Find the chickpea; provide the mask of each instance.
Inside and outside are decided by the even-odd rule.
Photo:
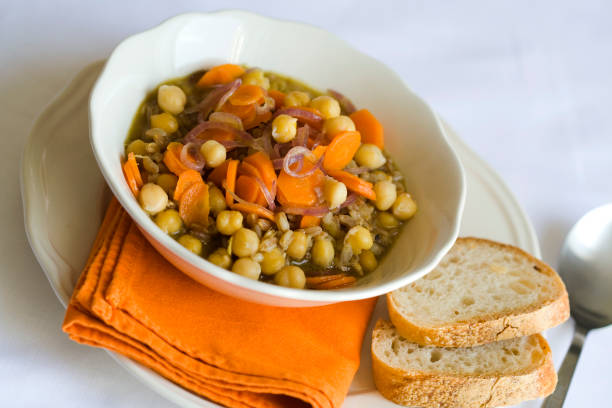
[[[259,238],[256,233],[252,230],[245,228],[240,228],[233,234],[232,239],[232,252],[240,257],[245,257],[253,255],[257,252],[259,245]]]
[[[208,256],[208,261],[220,267],[225,269],[229,269],[231,265],[232,261],[230,256],[225,248],[219,248]]]
[[[178,177],[173,174],[168,173],[164,173],[159,175],[156,181],[157,185],[159,185],[168,195],[172,195],[176,186],[178,179]]]
[[[245,73],[242,77],[242,83],[245,84],[256,85],[261,87],[267,91],[270,87],[270,83],[269,78],[265,77],[264,72],[260,69],[254,69]]]
[[[366,167],[370,169],[375,169],[380,167],[385,164],[386,160],[379,147],[375,145],[371,144],[362,144],[356,153],[354,158],[357,163],[361,166]]]
[[[387,229],[397,228],[399,225],[399,220],[390,213],[388,212],[380,212],[377,217],[379,224],[383,227]]]
[[[136,139],[128,144],[127,149],[126,149],[128,153],[133,153],[136,155],[144,155],[147,153],[146,150],[146,144],[143,140],[139,139]]]
[[[325,179],[323,195],[330,209],[334,209],[340,206],[346,200],[347,196],[347,189],[345,184],[336,180],[332,178],[327,178]]]
[[[308,236],[302,231],[295,231],[292,235],[290,244],[287,248],[287,255],[295,260],[299,260],[303,259],[306,254],[308,247]]]
[[[321,238],[317,238],[314,243],[312,249],[312,261],[319,266],[326,268],[332,265],[334,255],[334,248],[332,243],[329,239]]]
[[[242,228],[243,216],[241,212],[237,211],[223,210],[217,215],[216,224],[217,230],[221,233],[225,235],[232,235],[240,229]]]
[[[187,234],[180,236],[178,241],[181,245],[190,251],[197,255],[201,255],[202,251],[202,242],[194,236]]]
[[[158,213],[165,209],[168,203],[168,195],[161,187],[156,184],[150,183],[146,183],[141,189],[138,196],[138,200],[141,206],[148,214],[153,215]]]
[[[294,139],[297,133],[297,118],[285,114],[281,114],[274,119],[272,123],[272,136],[276,142],[281,143],[285,143],[290,141]]]
[[[150,120],[152,128],[159,128],[163,130],[168,134],[174,133],[178,128],[178,122],[174,116],[166,112],[155,115],[151,115]]]
[[[375,182],[374,189],[376,196],[375,206],[378,210],[385,211],[391,208],[397,197],[397,193],[395,184],[393,182],[386,180]]]
[[[394,216],[400,220],[404,221],[412,218],[417,211],[417,205],[409,193],[403,193],[398,196],[393,205],[392,210]]]
[[[363,250],[367,250],[371,248],[373,244],[373,239],[371,234],[369,230],[362,226],[355,226],[350,229],[347,234],[345,238],[345,243],[350,244],[354,254],[359,254]]]
[[[324,119],[328,119],[338,117],[341,113],[341,109],[338,101],[330,96],[325,95],[314,98],[310,103],[309,106],[316,109],[320,112]]]
[[[287,94],[284,100],[284,106],[291,107],[307,106],[310,101],[310,96],[308,93],[300,91],[292,91]]]
[[[166,233],[171,235],[177,233],[182,227],[183,223],[181,218],[179,214],[176,210],[168,209],[163,211],[156,215],[154,221],[158,226],[161,229]]]
[[[161,85],[158,90],[157,99],[158,104],[162,110],[171,114],[176,115],[180,114],[184,109],[187,100],[186,96],[184,92],[180,87],[173,85]]]
[[[305,288],[306,281],[306,277],[304,271],[300,267],[293,265],[289,265],[284,267],[275,275],[274,280],[277,285],[287,287],[301,289]]]
[[[223,193],[222,193],[220,189],[213,185],[209,189],[209,201],[210,211],[214,214],[218,215],[219,213],[227,208],[225,197]]]
[[[359,262],[363,270],[368,273],[373,271],[378,267],[378,262],[373,252],[369,250],[364,250],[359,256]]]
[[[258,280],[261,273],[261,268],[259,264],[253,260],[249,258],[240,258],[233,263],[232,270],[233,272],[238,274],[249,279]]]
[[[226,160],[226,148],[222,144],[217,141],[213,140],[209,140],[201,145],[200,151],[205,160],[207,166],[211,168],[215,168],[221,164]]]
[[[276,247],[269,251],[263,253],[263,259],[261,265],[262,273],[269,275],[275,274],[277,272],[285,265],[285,254],[280,248]]]
[[[347,116],[342,115],[337,117],[332,118],[324,120],[323,128],[324,132],[329,136],[334,136],[334,135],[344,131],[355,131],[356,129],[353,121]]]

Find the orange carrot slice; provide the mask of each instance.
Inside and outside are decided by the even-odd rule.
[[[230,160],[228,164],[226,178],[226,201],[229,206],[233,205],[234,200],[230,192],[235,192],[235,187],[237,172],[239,161],[237,160]]]
[[[190,169],[182,163],[180,159],[180,154],[183,147],[182,143],[173,142],[168,145],[166,151],[164,154],[163,161],[167,168],[173,173],[178,176],[183,172]]]
[[[335,274],[333,275],[329,275],[310,277],[306,277],[306,287],[313,289],[330,289],[349,286],[357,280],[352,276],[344,274]]]
[[[259,151],[246,157],[243,161],[251,165],[257,169],[262,180],[266,185],[271,190],[273,185],[277,179],[273,164],[268,155],[264,152]]]
[[[274,213],[271,211],[259,205],[251,203],[235,203],[229,206],[234,210],[235,210],[247,213],[252,213],[269,220],[274,221]]]
[[[324,155],[327,150],[327,146],[319,145],[317,146],[312,151],[312,152],[318,160],[319,159]]]
[[[267,122],[272,118],[272,113],[269,111],[261,114],[257,114],[253,119],[243,121],[243,124],[246,130],[248,130],[252,128],[257,126],[262,123]]]
[[[326,150],[323,162],[323,167],[327,170],[338,170],[342,169],[350,162],[357,151],[361,143],[361,137],[358,131],[344,131],[335,135]]]
[[[196,183],[202,183],[203,179],[198,171],[192,169],[188,169],[180,174],[176,185],[174,194],[173,199],[180,202],[181,195],[192,185]]]
[[[257,199],[260,190],[259,186],[254,178],[250,176],[246,175],[241,175],[236,179],[235,191],[238,196],[244,200],[254,203]]]
[[[243,126],[245,122],[251,122],[255,120],[256,114],[255,104],[240,106],[236,106],[227,101],[222,106],[219,111],[221,111],[233,114],[237,116],[243,121]]]
[[[341,170],[328,170],[327,173],[334,178],[339,181],[345,184],[348,189],[371,200],[376,200],[376,195],[372,183],[366,181],[351,173]]]
[[[185,190],[181,197],[179,204],[179,214],[187,226],[196,223],[206,226],[208,224],[209,206],[209,200],[208,185],[202,182],[193,184]]]
[[[351,114],[350,117],[353,121],[357,130],[361,135],[361,143],[373,144],[382,149],[384,148],[384,129],[381,123],[377,120],[375,116],[366,109],[361,109]]]
[[[317,188],[321,188],[324,178],[323,173],[318,169],[310,175],[305,177],[294,177],[281,170],[277,182],[278,201],[285,206],[294,206],[303,207],[312,206],[316,204],[318,200]],[[303,172],[307,171],[314,166],[310,161],[304,159]]]
[[[264,90],[260,86],[249,84],[243,84],[229,97],[229,101],[232,105],[237,106],[242,106],[254,104],[262,104],[265,99],[265,95]]]
[[[263,180],[261,175],[258,169],[247,161],[246,162],[246,158],[239,164],[238,174],[243,174],[248,175],[253,177],[257,177]]]
[[[313,288],[317,289],[338,289],[350,286],[356,282],[356,278],[352,276],[343,276],[343,277],[318,284]]]
[[[141,186],[142,188],[143,182],[134,153],[130,152],[126,161],[123,166],[123,172],[129,187],[133,194],[136,196],[138,195]]]
[[[225,84],[230,82],[234,80],[240,76],[246,71],[241,66],[233,64],[223,64],[214,67],[207,71],[200,79],[197,84],[198,87],[207,87],[218,84]]]
[[[212,170],[207,179],[208,181],[212,182],[219,187],[222,187],[223,182],[227,176],[227,171],[229,163],[229,160],[227,160]]]
[[[336,274],[332,275],[328,275],[309,277],[306,278],[306,283],[309,287],[311,286],[315,286],[325,282],[337,279],[346,276],[345,274]]]
[[[282,92],[275,90],[268,90],[268,95],[274,99],[275,103],[275,108],[277,109],[283,105],[284,101],[286,95]]]
[[[301,229],[312,227],[319,226],[321,222],[321,217],[315,216],[305,215],[301,217],[300,224],[300,228],[303,228]]]
[[[257,168],[251,164],[243,160],[240,164],[238,171],[239,176],[243,174],[250,176],[254,178],[258,178],[263,181],[261,174]],[[267,205],[267,201],[263,192],[260,187],[256,200],[254,202],[260,205],[265,206]],[[269,190],[273,187],[272,186],[268,187],[264,180],[264,183]],[[276,177],[275,173],[273,177]],[[238,192],[238,186],[237,189]]]

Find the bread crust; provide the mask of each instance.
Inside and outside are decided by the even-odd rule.
[[[552,354],[546,340],[539,334],[535,334],[545,354],[542,362],[536,366],[532,366],[525,370],[511,374],[489,375],[461,375],[430,373],[419,371],[407,371],[390,366],[380,359],[375,352],[377,330],[388,323],[379,321],[374,329],[372,345],[372,358],[374,382],[380,393],[386,398],[400,405],[430,408],[481,408],[513,405],[526,400],[543,397],[552,393],[555,389],[557,377],[552,360]]]
[[[468,347],[538,333],[562,323],[569,318],[570,313],[568,295],[562,280],[551,267],[522,250],[513,246],[479,238],[467,237],[458,239],[455,245],[475,245],[484,244],[494,246],[501,250],[513,252],[526,258],[544,273],[552,277],[559,289],[559,296],[546,304],[532,305],[515,313],[509,314],[500,313],[481,316],[478,320],[474,319],[464,322],[456,322],[434,327],[421,326],[402,315],[394,299],[393,292],[387,294],[387,304],[390,318],[399,334],[406,339],[417,344],[444,347]]]

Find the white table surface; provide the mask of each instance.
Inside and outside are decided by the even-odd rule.
[[[168,17],[186,11],[204,11],[230,7],[247,9],[264,14],[317,24],[337,34],[357,48],[389,64],[455,128],[461,136],[501,174],[535,223],[545,260],[554,266],[564,237],[571,225],[590,208],[612,201],[612,127],[610,101],[612,93],[612,3],[589,1],[464,1],[460,2],[404,1],[312,1],[305,2],[227,1],[5,1],[0,1],[0,137],[2,141],[0,215],[0,407],[56,407],[165,407],[170,404],[119,368],[106,353],[74,344],[59,330],[64,313],[29,248],[23,228],[19,178],[19,157],[33,121],[47,103],[85,64],[106,57],[122,38],[150,27]],[[590,332],[565,407],[608,406],[612,375],[612,327]]]

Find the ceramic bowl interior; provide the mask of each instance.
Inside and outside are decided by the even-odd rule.
[[[326,31],[310,26],[270,19],[244,12],[231,11],[208,14],[188,14],[175,17],[153,29],[129,38],[120,44],[112,54],[95,86],[90,99],[90,137],[94,153],[103,174],[113,193],[146,235],[173,257],[180,258],[180,269],[200,281],[220,283],[224,292],[232,294],[232,286],[238,292],[251,294],[253,301],[289,306],[309,306],[371,297],[385,293],[411,282],[432,269],[456,239],[462,213],[465,194],[464,173],[458,158],[450,146],[436,117],[426,103],[410,91],[396,74],[380,62],[359,52]],[[333,291],[296,290],[250,280],[224,270],[189,252],[160,230],[140,208],[125,182],[120,165],[124,152],[124,142],[134,115],[145,94],[163,81],[224,62],[242,63],[291,76],[322,90],[333,88],[347,95],[359,107],[366,107],[375,114],[385,127],[386,148],[398,164],[405,177],[407,188],[414,196],[419,206],[419,212],[405,227],[391,250],[376,271],[359,280],[354,287]]]

